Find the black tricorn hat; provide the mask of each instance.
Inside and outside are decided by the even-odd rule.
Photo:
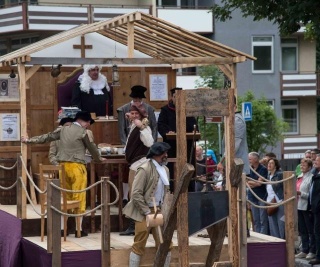
[[[147,88],[143,86],[139,85],[136,85],[131,88],[131,94],[129,96],[132,98],[146,98],[144,94],[147,90]]]
[[[171,89],[170,90],[172,96],[177,90],[182,90],[182,88],[180,87],[176,87]]]
[[[146,158],[150,158],[156,155],[160,155],[169,150],[171,147],[168,143],[162,142],[155,142],[150,148],[146,157]]]
[[[65,117],[61,119],[59,123],[59,125],[63,126],[65,123],[70,122],[74,122],[74,119],[69,117]]]
[[[80,111],[78,112],[77,112],[74,120],[77,121],[75,120],[80,119],[84,121],[89,121],[91,125],[92,124],[95,122],[92,118],[90,113],[86,111]]]

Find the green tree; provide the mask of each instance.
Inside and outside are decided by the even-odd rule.
[[[253,16],[253,21],[258,21],[263,19],[267,19],[277,24],[282,35],[289,35],[294,33],[299,30],[302,26],[306,26],[308,34],[314,37],[320,36],[320,1],[316,0],[305,0],[301,1],[293,0],[249,0],[221,0],[221,5],[216,5],[212,7],[212,11],[216,18],[224,21],[232,18],[232,11],[236,9],[240,9],[244,17]]]
[[[276,114],[274,110],[267,102],[264,96],[258,99],[256,99],[252,91],[247,91],[244,96],[239,96],[237,102],[238,110],[241,110],[242,104],[244,102],[252,102],[252,121],[246,121],[247,131],[247,138],[249,151],[255,151],[259,153],[265,153],[267,147],[275,147],[279,141],[282,141],[284,137],[283,133],[288,129],[288,124],[281,119],[277,118]]]

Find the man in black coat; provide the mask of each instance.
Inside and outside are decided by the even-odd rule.
[[[158,124],[158,131],[162,137],[164,142],[168,143],[171,148],[168,152],[169,158],[175,158],[177,153],[176,148],[176,139],[167,139],[167,133],[176,133],[176,105],[175,107],[176,99],[176,90],[182,90],[182,88],[177,88],[177,87],[170,90],[171,95],[171,99],[167,105],[162,107],[159,116],[157,126]],[[196,130],[198,130],[197,125],[197,120],[193,117],[186,117],[186,132],[194,132],[194,125],[196,125]],[[193,153],[192,158],[192,163],[194,163],[195,153],[195,149],[192,149],[193,144],[193,140],[187,140],[187,160],[189,161],[190,156],[191,152]],[[170,178],[172,182],[173,179],[174,169],[172,163],[168,163],[168,167],[170,171]],[[190,183],[189,191],[195,191],[194,183]],[[171,190],[173,189],[171,183]]]
[[[309,264],[313,265],[320,264],[320,155],[318,154],[314,162],[314,167],[313,173],[314,175],[312,179],[312,183],[310,191],[310,196],[311,210],[314,216],[314,229],[316,248],[316,258],[310,261]]]

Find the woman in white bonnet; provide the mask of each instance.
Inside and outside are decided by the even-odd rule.
[[[96,113],[97,116],[103,116],[107,115],[112,115],[112,100],[110,94],[110,88],[108,85],[107,79],[104,75],[100,73],[102,66],[100,65],[84,65],[83,67],[84,71],[82,75],[80,75],[73,90],[72,95],[71,105],[76,106],[82,110],[87,111],[91,113]]]

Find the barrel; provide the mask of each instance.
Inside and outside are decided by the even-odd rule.
[[[17,167],[14,168],[10,170],[6,170],[0,167],[0,185],[3,187],[9,187],[13,184],[14,184],[17,178]],[[5,190],[0,188],[0,204],[5,205],[15,205],[17,204],[16,199],[16,193],[17,189],[16,186],[9,190]],[[17,159],[0,159],[0,166],[8,167],[12,167],[15,163]]]

